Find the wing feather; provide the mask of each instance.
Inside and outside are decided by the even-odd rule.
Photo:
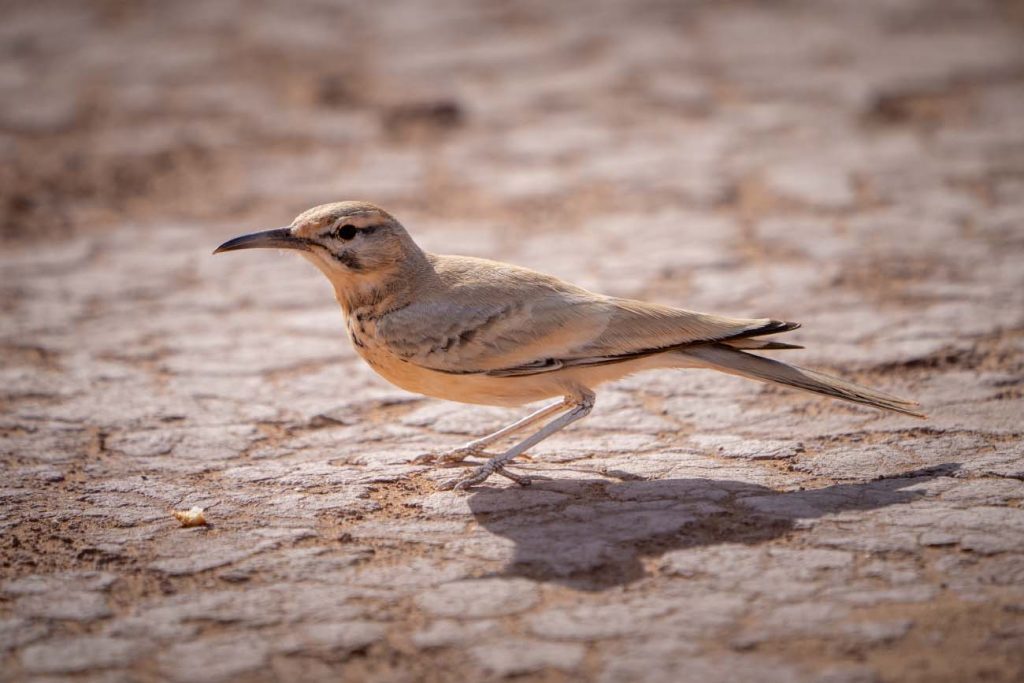
[[[736,319],[596,294],[544,274],[506,264],[470,258],[434,256],[435,267],[440,278],[437,288],[416,302],[377,320],[377,333],[390,350],[404,360],[429,369],[456,374],[483,373],[495,376],[518,376],[556,371],[565,367],[619,362],[689,344],[745,338],[795,329],[798,325],[769,319]]]

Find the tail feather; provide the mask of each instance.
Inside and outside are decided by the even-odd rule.
[[[794,330],[801,327],[801,323],[771,319],[766,324],[731,336],[726,339],[731,340],[737,340],[746,338],[777,334]],[[725,339],[720,341],[727,341]]]
[[[810,392],[921,418],[927,418],[924,414],[915,409],[919,404],[871,389],[828,375],[748,353],[723,344],[711,344],[688,347],[679,351],[686,356],[697,361],[702,365],[727,373],[755,380],[789,386]]]
[[[801,349],[805,347],[799,345],[755,338],[744,338],[746,339],[725,340],[722,344],[735,349],[756,350],[778,350]]]

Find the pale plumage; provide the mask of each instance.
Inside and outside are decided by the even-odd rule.
[[[461,402],[513,406],[560,395],[564,399],[495,434],[483,438],[436,459],[453,461],[482,452],[482,448],[505,436],[561,412],[561,416],[503,454],[492,458],[458,486],[473,485],[495,471],[525,484],[529,481],[503,469],[507,462],[547,436],[589,412],[597,385],[638,371],[659,368],[703,367],[921,417],[913,403],[811,371],[741,351],[800,348],[759,337],[795,329],[798,324],[768,319],[735,319],[596,294],[542,273],[504,263],[468,257],[430,255],[421,251],[394,217],[372,205],[360,202],[344,202],[314,208],[297,217],[291,227],[243,236],[221,245],[217,251],[267,246],[298,249],[332,281],[355,349],[382,377],[409,391]]]

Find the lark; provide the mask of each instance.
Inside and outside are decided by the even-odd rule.
[[[404,390],[449,401],[511,407],[551,398],[558,399],[502,429],[450,451],[424,455],[417,462],[458,463],[469,457],[489,455],[486,448],[517,433],[529,435],[448,484],[461,490],[479,484],[495,472],[525,486],[530,478],[506,470],[508,463],[544,439],[591,413],[599,385],[642,371],[700,367],[922,418],[917,403],[753,353],[803,348],[765,338],[796,329],[799,324],[780,320],[731,318],[594,293],[554,277],[522,267],[480,258],[432,254],[422,250],[393,216],[369,202],[348,201],[317,206],[302,213],[287,227],[242,235],[220,245],[214,253],[255,248],[295,249],[331,281],[355,351],[382,377]]]

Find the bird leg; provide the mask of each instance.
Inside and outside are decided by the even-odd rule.
[[[419,456],[410,461],[414,464],[442,463],[446,464],[462,462],[466,457],[482,455],[485,448],[504,437],[524,429],[554,414],[569,408],[576,403],[563,400],[544,407],[525,417],[495,432],[467,443],[459,447],[439,453],[430,453]]]
[[[480,483],[496,472],[522,484],[524,477],[512,476],[503,468],[508,462],[556,432],[589,414],[593,408],[595,396],[592,392],[587,391],[578,396],[568,397],[558,407],[563,408],[571,406],[570,410],[552,421],[536,432],[502,454],[492,458],[479,467],[469,476],[445,485],[441,488],[465,489]]]

